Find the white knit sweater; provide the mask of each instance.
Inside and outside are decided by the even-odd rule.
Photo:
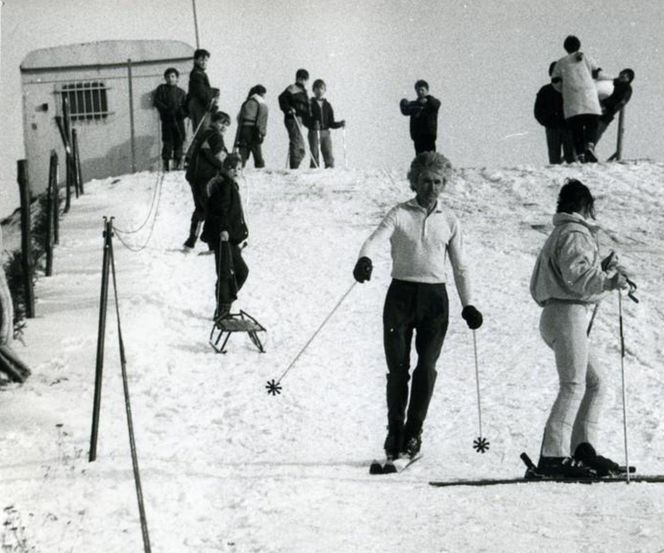
[[[448,209],[441,206],[439,202],[430,214],[416,202],[416,198],[393,207],[362,246],[359,257],[371,257],[377,247],[387,239],[391,242],[392,269],[391,275],[394,279],[424,283],[446,283],[446,263],[449,256],[456,286],[462,305],[466,306],[472,303],[470,280],[463,256],[463,242],[460,224],[456,216]]]

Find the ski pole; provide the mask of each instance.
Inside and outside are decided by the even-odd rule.
[[[348,169],[347,157],[346,138],[346,133],[345,124],[343,128],[342,126],[342,137],[344,156],[344,165],[345,169]]]
[[[622,304],[622,292],[618,289],[619,321],[620,344],[621,366],[622,392],[623,426],[624,434],[625,466],[629,468],[628,442],[627,427],[626,391],[624,362],[625,352],[623,327]],[[626,475],[626,483],[629,484],[630,480],[630,474],[628,469]]]
[[[280,392],[280,388],[279,384],[289,371],[295,364],[302,354],[308,347],[336,311],[353,289],[358,282],[354,281],[351,285],[335,305],[325,318],[321,324],[291,362],[282,374],[277,380],[268,381],[267,387],[268,389],[268,393],[273,393],[273,395]]]
[[[596,303],[594,307],[589,323],[587,329],[587,336],[589,336],[599,307],[599,303]]]
[[[479,369],[477,348],[476,331],[473,329],[473,342],[474,352],[475,370],[476,382],[477,404],[478,412],[479,432],[479,436],[474,442],[474,448],[477,452],[484,453],[489,449],[489,442],[483,437],[482,432],[481,396],[480,395]]]

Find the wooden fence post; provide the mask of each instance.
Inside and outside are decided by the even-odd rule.
[[[59,178],[59,169],[57,152],[53,151],[52,155],[55,168],[53,184],[53,241],[55,245],[59,244],[59,212],[60,208],[59,185],[58,186]]]
[[[84,187],[81,168],[80,156],[80,152],[77,133],[76,129],[73,129],[73,147],[76,153],[75,156],[75,168],[77,177],[77,181],[80,193],[82,196],[84,193]]]
[[[20,193],[21,217],[22,268],[23,272],[26,315],[27,318],[34,318],[34,302],[33,277],[33,255],[32,251],[30,189],[27,173],[27,160],[19,160],[17,163],[17,179]]]
[[[47,220],[46,241],[45,247],[46,259],[45,276],[52,276],[53,268],[53,241],[54,211],[53,207],[54,199],[54,188],[57,190],[57,183],[54,187],[54,182],[57,176],[57,155],[53,149],[50,154],[48,183],[46,192],[47,196],[47,212],[46,216]]]

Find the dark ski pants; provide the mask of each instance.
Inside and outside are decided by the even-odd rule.
[[[567,126],[571,133],[575,151],[577,156],[582,155],[589,144],[594,147],[597,141],[597,131],[599,119],[599,115],[589,114],[582,114],[565,119]]]
[[[570,131],[564,127],[545,127],[549,161],[550,164],[560,164],[563,160],[568,163],[572,163],[575,159],[574,152],[574,146],[572,140]],[[561,148],[562,150],[562,158],[561,155]]]
[[[285,119],[285,125],[288,133],[289,141],[289,161],[291,169],[297,169],[304,158],[306,153],[302,126],[302,122],[291,117],[292,118]]]
[[[413,138],[416,155],[428,151],[436,151],[436,136],[422,136],[420,137]]]
[[[194,205],[194,210],[192,213],[190,225],[189,238],[194,242],[197,240],[202,224],[205,220],[206,214],[205,198],[202,190],[207,183],[201,183],[195,182],[190,184]]]
[[[213,249],[215,257],[215,265],[217,276],[216,290],[217,300],[217,304],[229,304],[237,299],[237,294],[243,286],[247,279],[249,271],[248,267],[242,257],[242,250],[239,244],[233,244],[229,242],[221,242]]]
[[[265,164],[263,156],[261,143],[256,135],[257,135],[257,128],[254,126],[245,125],[240,128],[238,138],[238,150],[241,157],[243,167],[245,167],[247,161],[252,154],[253,156],[255,168],[264,168]]]
[[[185,134],[184,122],[182,121],[174,122],[162,121],[162,160],[166,161],[173,159],[177,162],[181,161],[183,154],[183,145]]]
[[[434,388],[437,374],[435,367],[440,354],[448,326],[448,298],[445,283],[431,284],[401,281],[394,279],[388,289],[383,312],[384,346],[388,370],[387,379],[387,397],[388,423],[390,427],[398,427],[404,424],[407,404],[408,408],[407,428],[414,432],[419,431],[425,419]],[[415,346],[418,357],[417,364],[413,372],[410,394],[410,402],[408,402],[409,388],[408,390],[411,344],[415,332]]]

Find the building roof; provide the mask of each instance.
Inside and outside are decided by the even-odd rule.
[[[27,54],[20,66],[22,72],[34,72],[47,70],[68,69],[87,67],[113,66],[126,63],[129,58],[136,64],[193,58],[194,48],[184,42],[172,40],[108,40],[59,46],[34,50]]]

